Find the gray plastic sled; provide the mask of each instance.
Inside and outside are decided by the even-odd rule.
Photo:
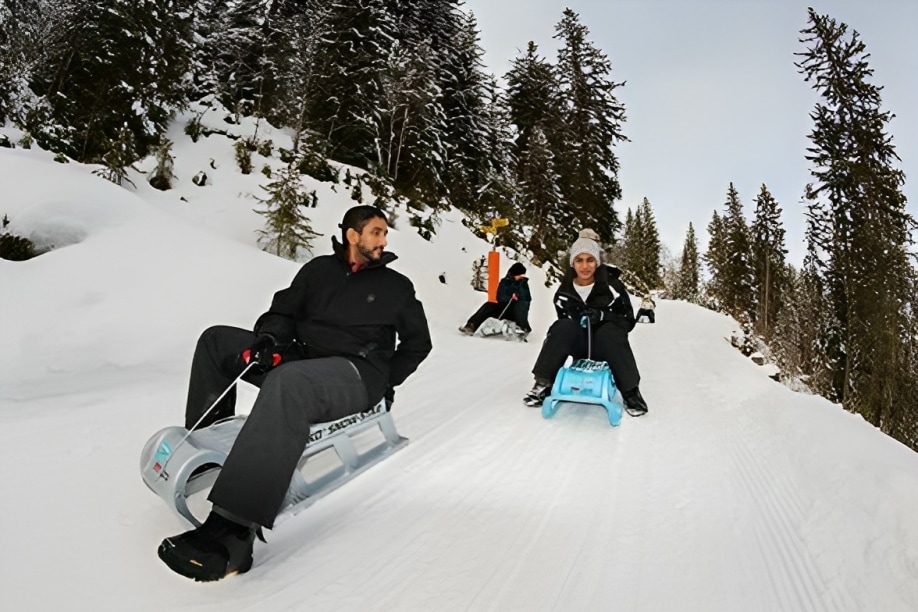
[[[528,335],[514,321],[503,320],[493,317],[489,317],[480,325],[473,335],[477,337],[501,337],[507,340],[516,341],[525,341]]]
[[[278,515],[275,524],[294,515],[407,444],[408,440],[398,434],[392,416],[386,409],[384,399],[369,410],[331,422],[314,425],[307,445],[301,457]],[[143,448],[140,462],[141,474],[145,484],[182,518],[196,527],[202,524],[189,507],[188,497],[211,488],[245,420],[246,416],[236,416],[190,433],[186,428],[176,426],[164,428],[152,436]],[[363,447],[367,446],[362,434],[378,426],[384,440],[360,452],[356,443]],[[319,469],[317,474],[308,473],[316,470],[307,469],[307,459],[312,458]],[[332,448],[336,453],[315,457]],[[330,463],[325,458],[337,455],[337,460]]]

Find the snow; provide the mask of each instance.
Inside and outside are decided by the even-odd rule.
[[[521,403],[542,338],[554,315],[542,272],[528,265],[534,297],[530,343],[464,337],[456,330],[483,300],[469,285],[472,263],[489,248],[463,227],[457,214],[449,214],[431,243],[411,229],[403,210],[388,247],[401,257],[392,266],[412,278],[430,319],[435,350],[397,393],[393,414],[407,447],[267,534],[268,544],[257,543],[252,571],[214,584],[198,584],[171,573],[155,555],[159,541],[186,529],[139,479],[138,460],[143,443],[163,426],[181,423],[191,355],[198,333],[215,323],[250,326],[300,266],[256,249],[258,174],[243,176],[233,166],[231,140],[214,135],[193,145],[175,128],[177,188],[159,193],[133,172],[134,190],[112,186],[79,163],[57,164],[44,151],[0,149],[2,208],[16,232],[57,248],[28,262],[0,262],[0,443],[2,536],[0,610],[679,610],[910,611],[918,609],[918,455],[855,416],[819,397],[796,393],[768,378],[774,370],[757,366],[727,342],[737,322],[687,303],[658,299],[656,325],[638,325],[631,335],[651,413],[612,429],[598,406],[567,407],[549,421]],[[321,203],[309,211],[319,232],[315,253],[324,253],[344,211],[353,204],[344,186],[316,185]],[[250,406],[255,393],[247,386],[240,395],[241,412]],[[258,135],[281,142],[286,136],[263,125]],[[199,188],[190,179],[203,168],[211,181]],[[280,162],[256,156],[255,168]]]

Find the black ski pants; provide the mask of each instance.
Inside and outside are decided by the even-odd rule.
[[[569,356],[578,359],[588,357],[587,330],[581,327],[579,321],[571,319],[558,319],[549,329],[532,372],[536,378],[552,381]],[[628,391],[637,387],[640,381],[638,369],[628,338],[628,334],[622,327],[610,322],[605,322],[593,328],[592,351],[591,359],[608,362],[616,386],[622,391]]]
[[[235,516],[271,528],[308,440],[311,425],[335,420],[367,410],[370,406],[365,387],[355,366],[342,356],[324,358],[286,360],[266,374],[247,374],[244,379],[260,388],[256,401],[238,436],[210,493],[209,500],[216,506]],[[239,355],[257,339],[253,332],[235,327],[215,326],[206,330],[198,341],[192,363],[185,419],[187,428],[191,428],[214,401],[245,367]],[[218,419],[234,415],[236,394],[234,387],[198,427],[204,427]]]
[[[514,300],[509,303],[509,307],[506,303],[486,302],[468,319],[467,325],[473,330],[477,330],[484,321],[490,317],[513,321],[524,331],[531,331],[527,318],[523,312],[517,308],[517,302]]]

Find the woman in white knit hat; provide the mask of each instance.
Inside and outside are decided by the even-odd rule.
[[[535,378],[534,387],[523,397],[526,406],[539,407],[550,392],[555,376],[569,355],[575,359],[587,357],[588,344],[586,334],[580,323],[583,316],[587,316],[591,322],[592,338],[592,359],[606,361],[609,365],[616,385],[622,394],[626,410],[632,417],[647,413],[648,407],[638,388],[640,377],[627,334],[635,327],[635,315],[626,289],[620,278],[621,272],[617,267],[601,264],[602,252],[594,230],[583,229],[570,249],[570,267],[555,294],[554,301],[558,320],[550,327],[532,372]]]

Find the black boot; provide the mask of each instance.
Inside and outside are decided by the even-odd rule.
[[[553,382],[544,379],[536,378],[532,389],[524,396],[523,401],[526,406],[531,407],[541,407],[546,397],[550,394]]]
[[[642,396],[638,387],[635,387],[628,391],[623,391],[622,396],[624,403],[626,412],[631,416],[640,416],[646,414],[648,411],[648,407],[645,400]]]
[[[253,546],[257,530],[253,527],[239,524],[212,511],[201,527],[163,540],[158,549],[158,556],[173,571],[186,577],[202,582],[219,580],[230,575],[248,571],[253,565]]]

